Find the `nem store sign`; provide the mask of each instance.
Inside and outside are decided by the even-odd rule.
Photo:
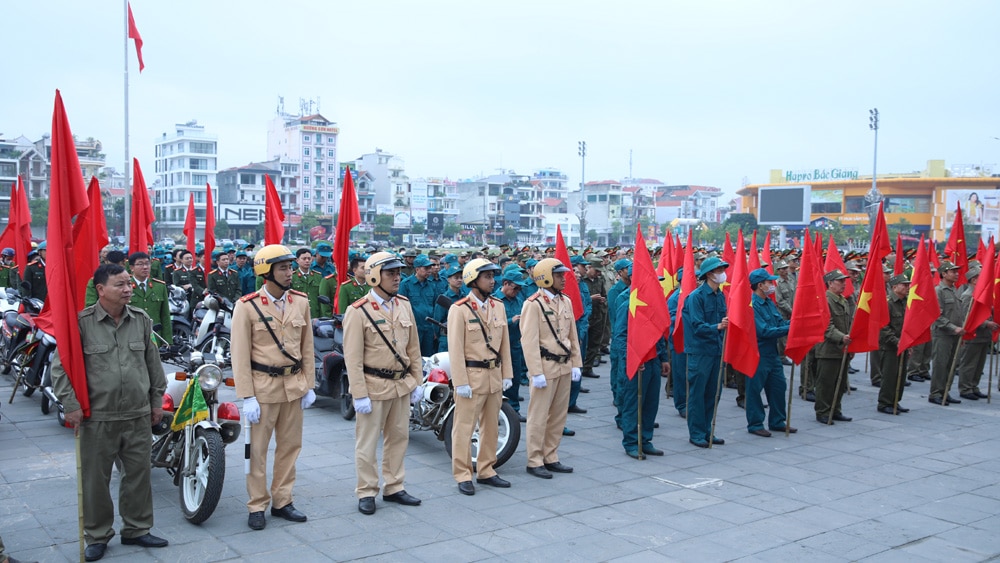
[[[785,181],[791,183],[838,180],[858,180],[858,170],[855,168],[831,168],[829,169],[818,169],[787,171],[785,174]]]

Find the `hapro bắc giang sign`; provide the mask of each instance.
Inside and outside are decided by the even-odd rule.
[[[785,181],[792,183],[821,181],[844,180],[858,180],[858,170],[855,168],[825,168],[823,169],[797,170],[785,172]]]

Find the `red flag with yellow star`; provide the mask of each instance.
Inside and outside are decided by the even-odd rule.
[[[760,356],[757,344],[755,317],[752,305],[752,292],[748,278],[749,274],[744,239],[741,232],[732,265],[732,281],[727,301],[727,316],[729,321],[723,353],[723,361],[733,366],[736,371],[752,378],[758,367]]]
[[[686,299],[698,286],[696,271],[693,254],[692,237],[691,230],[688,234],[687,246],[683,253],[683,271],[686,272],[683,276],[680,284],[678,300],[678,305],[672,333],[674,348],[679,353],[684,353],[684,332],[683,328],[682,315]]]
[[[851,296],[854,292],[854,285],[850,272],[847,271],[846,266],[838,250],[832,234],[830,234],[825,261],[823,264],[823,273],[825,274],[834,270],[838,270],[848,277],[845,280],[844,296]]]
[[[649,253],[639,227],[637,229],[631,286],[629,291],[626,375],[632,380],[643,363],[656,357],[656,346],[669,327],[669,315],[664,296]]]
[[[830,315],[826,300],[821,264],[822,260],[821,250],[817,250],[818,237],[814,242],[806,228],[796,293],[790,323],[790,328],[784,353],[796,364],[801,364],[810,349],[823,340],[830,321]]]
[[[664,296],[667,297],[676,289],[676,272],[674,268],[673,251],[674,247],[671,233],[668,231],[665,235],[659,262],[656,269],[657,274],[664,279],[660,283],[663,289]]]
[[[952,227],[945,248],[945,253],[948,259],[959,267],[959,276],[955,285],[960,286],[967,283],[966,274],[968,270],[968,261],[966,239],[964,231],[964,225],[960,201],[956,202],[957,208]]]
[[[851,340],[847,350],[851,353],[867,352],[879,349],[879,332],[889,321],[886,288],[882,264],[883,258],[891,252],[891,246],[888,237],[885,218],[880,205],[869,248],[869,266],[866,270],[859,295],[857,308],[849,335]]]
[[[996,285],[996,277],[990,275],[995,270],[994,259],[994,241],[990,236],[989,244],[983,254],[982,265],[982,271],[977,281],[974,289],[973,298],[964,328],[966,332],[962,335],[963,340],[972,340],[976,335],[977,328],[990,318],[994,305],[994,289]]]
[[[928,342],[931,338],[930,328],[933,323],[941,314],[932,277],[930,271],[928,252],[922,236],[916,255],[907,302],[907,308],[898,347],[899,354],[911,347]]]
[[[905,260],[904,251],[902,243],[901,234],[897,232],[897,237],[895,255],[895,261],[893,269],[893,275],[898,275],[903,273],[905,269]]]

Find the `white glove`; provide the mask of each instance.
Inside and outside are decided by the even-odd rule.
[[[424,396],[424,390],[422,386],[418,386],[411,392],[410,399],[410,404],[416,404],[422,400]]]
[[[539,389],[544,388],[548,385],[544,374],[540,374],[532,376],[532,386]]]
[[[578,382],[582,379],[582,374],[580,368],[574,367],[571,370],[571,380],[574,382]]]
[[[472,398],[472,391],[471,386],[467,385],[462,385],[457,387],[455,391],[458,396],[465,398]]]
[[[255,424],[259,422],[261,413],[259,404],[255,397],[248,397],[243,400],[243,414],[251,424]]]
[[[316,398],[315,392],[311,388],[301,399],[301,406],[303,410],[308,408],[315,402]]]
[[[370,398],[366,397],[362,398],[353,400],[355,411],[359,414],[370,414],[372,411],[372,404]]]
[[[506,391],[510,389],[512,386],[512,379],[503,379],[502,382],[502,391]]]

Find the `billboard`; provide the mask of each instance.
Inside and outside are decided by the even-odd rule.
[[[949,233],[955,217],[956,209],[961,205],[963,221],[967,227],[979,228],[982,240],[986,243],[991,235],[997,241],[1000,228],[1000,191],[993,189],[979,190],[967,189],[945,190],[945,233]]]
[[[811,185],[797,185],[795,186],[787,186],[761,187],[758,192],[757,219],[760,225],[805,225],[809,223],[811,210]]]
[[[443,231],[445,220],[443,213],[427,213],[427,219],[426,230],[430,233],[434,233],[439,235],[443,233]]]
[[[411,226],[411,217],[409,212],[403,211],[399,211],[394,214],[393,228],[405,229],[409,229]]]

